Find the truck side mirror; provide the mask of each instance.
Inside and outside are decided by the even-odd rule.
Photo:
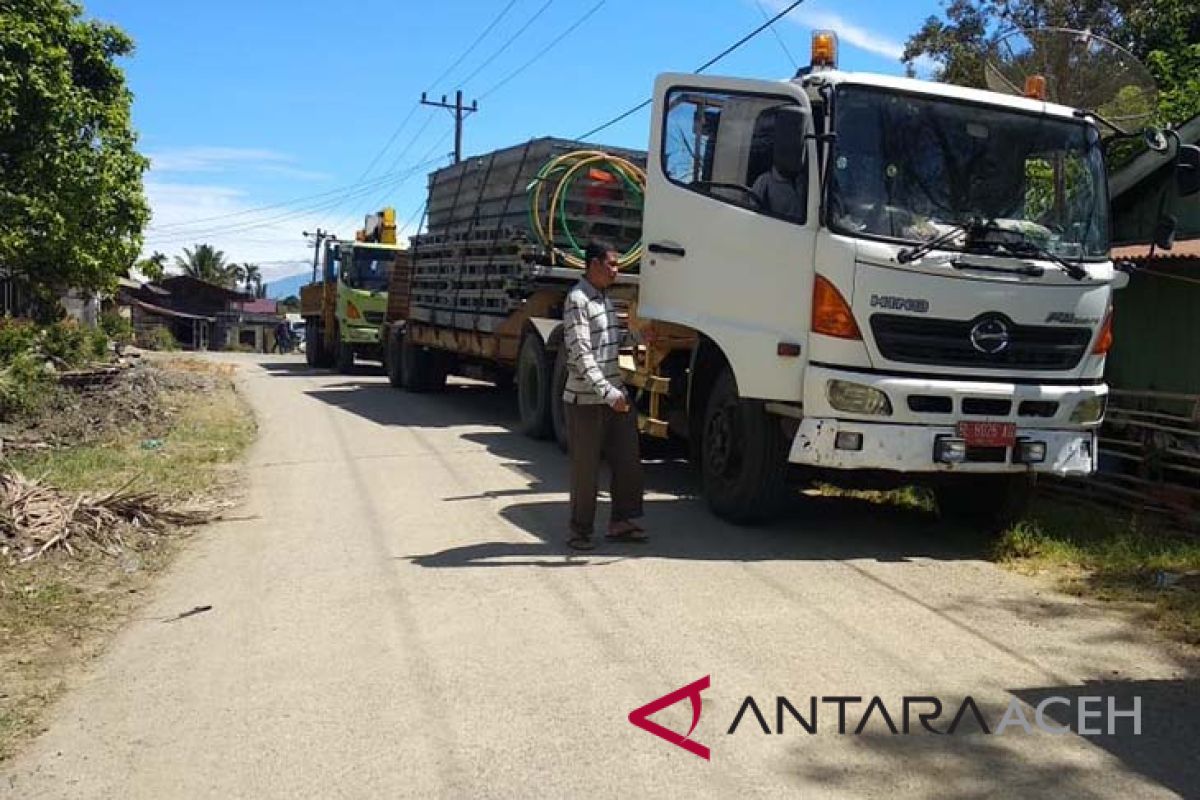
[[[1179,197],[1188,197],[1200,191],[1200,147],[1193,145],[1180,145],[1176,159],[1176,180]]]
[[[800,107],[786,106],[779,109],[776,114],[774,129],[774,165],[782,174],[791,176],[800,174],[804,170],[806,115]]]
[[[1175,217],[1170,215],[1163,215],[1157,222],[1154,233],[1154,242],[1156,247],[1161,250],[1170,251],[1173,247],[1175,238],[1177,221]]]

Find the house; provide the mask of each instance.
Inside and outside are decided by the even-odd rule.
[[[156,283],[129,285],[122,282],[117,303],[130,307],[132,324],[138,341],[152,340],[156,329],[166,329],[182,347],[196,350],[227,349],[239,342],[242,315],[241,304],[254,301],[250,295],[185,275],[168,277]]]
[[[1108,382],[1117,389],[1168,392],[1200,395],[1200,359],[1193,356],[1200,351],[1200,324],[1196,323],[1200,306],[1200,202],[1196,197],[1180,198],[1176,190],[1173,158],[1147,151],[1113,174],[1110,184],[1114,246],[1112,252],[1114,259],[1131,262],[1135,267],[1128,286],[1115,294],[1115,343],[1108,361]],[[1171,251],[1151,247],[1158,221],[1164,212],[1176,218],[1176,241]],[[1187,143],[1200,142],[1200,115],[1179,127],[1180,138]]]

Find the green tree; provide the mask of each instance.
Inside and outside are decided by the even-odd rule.
[[[60,288],[107,289],[132,264],[141,248],[142,232],[149,216],[141,179],[149,161],[135,150],[136,137],[131,124],[131,94],[115,59],[132,54],[133,41],[116,26],[81,19],[82,7],[69,0],[0,0],[0,263],[29,284],[37,296],[50,299]]]
[[[141,259],[135,264],[135,268],[146,278],[151,281],[159,281],[164,277],[166,269],[166,262],[167,256],[161,252],[155,251],[151,256]]]
[[[228,288],[235,288],[239,278],[241,268],[237,265],[226,261],[224,252],[216,249],[209,244],[198,244],[191,249],[183,248],[183,256],[176,256],[174,260],[175,267],[186,275]]]
[[[901,60],[911,69],[918,58],[927,57],[935,61],[934,77],[941,81],[980,88],[986,87],[984,71],[987,51],[1000,36],[1015,29],[1029,30],[1049,26],[1091,31],[1126,49],[1147,65],[1160,90],[1154,119],[1161,123],[1180,123],[1200,112],[1200,5],[1191,0],[989,0],[951,0],[945,5],[944,18],[932,16],[908,40]],[[1137,103],[1137,98],[1118,94],[1112,102],[1128,110]]]

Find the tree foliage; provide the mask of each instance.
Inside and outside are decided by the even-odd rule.
[[[907,41],[902,59],[911,69],[919,58],[929,58],[937,64],[934,78],[954,84],[985,88],[984,69],[987,49],[1002,35],[1016,29],[1060,27],[1089,31],[1122,46],[1147,65],[1160,90],[1155,116],[1158,123],[1181,123],[1200,112],[1200,4],[1192,0],[951,0],[944,6],[944,17],[931,16]],[[1131,98],[1121,98],[1124,105],[1135,101]]]
[[[199,244],[191,248],[183,248],[183,256],[175,256],[174,266],[183,274],[227,288],[235,288],[241,276],[241,266],[226,261],[225,253],[207,244]]]
[[[82,7],[69,0],[0,0],[0,266],[29,282],[37,294],[48,295],[67,286],[91,290],[108,287],[136,260],[149,214],[141,179],[149,161],[135,150],[136,137],[131,124],[131,95],[116,59],[133,53],[133,41],[116,26],[81,19]]]

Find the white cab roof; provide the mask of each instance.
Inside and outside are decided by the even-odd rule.
[[[1005,107],[1021,111],[1079,120],[1073,108],[1043,101],[989,91],[930,81],[868,73],[859,73],[830,70],[813,73],[796,80],[809,84],[824,81],[831,84],[848,84],[871,86],[924,95],[949,98],[997,107]]]

